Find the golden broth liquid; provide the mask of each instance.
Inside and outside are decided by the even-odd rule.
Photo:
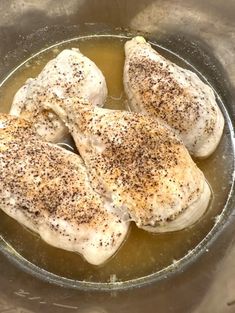
[[[101,266],[94,266],[87,263],[80,255],[55,248],[47,244],[34,234],[0,211],[0,235],[22,256],[37,266],[55,274],[68,278],[93,282],[108,282],[115,276],[118,281],[125,281],[145,276],[161,270],[183,257],[191,250],[197,246],[208,233],[215,223],[216,217],[222,212],[231,185],[227,178],[231,176],[231,142],[227,125],[222,140],[216,152],[208,159],[201,161],[197,161],[198,166],[202,169],[213,191],[213,197],[206,215],[192,227],[176,232],[160,234],[154,234],[138,229],[133,223],[128,237],[116,255]],[[109,108],[126,110],[126,100],[123,89],[122,76],[124,61],[124,45],[126,38],[111,37],[89,37],[85,39],[79,39],[57,45],[32,57],[9,76],[0,89],[0,112],[8,112],[14,95],[29,77],[35,77],[50,59],[54,58],[59,52],[66,48],[78,47],[88,57],[95,62],[106,78],[109,94],[105,107]],[[158,51],[178,64],[190,68],[183,60],[158,46]]]

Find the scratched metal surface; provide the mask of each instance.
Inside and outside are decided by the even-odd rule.
[[[235,0],[186,0],[118,0],[57,0],[0,0],[1,17],[0,22],[0,80],[4,78],[11,70],[23,60],[39,50],[55,42],[74,37],[85,32],[103,31],[119,27],[126,27],[159,35],[172,34],[171,40],[191,38],[192,42],[206,48],[218,62],[219,75],[213,78],[217,90],[227,105],[228,111],[233,122],[235,115],[235,69],[234,65],[235,55],[235,22],[234,18],[235,6]],[[59,287],[40,280],[23,271],[0,253],[0,312],[19,312],[24,313],[35,312],[79,312],[83,313],[156,312],[225,313],[235,313],[235,268],[234,261],[235,257],[234,196],[229,201],[230,213],[220,235],[198,259],[187,267],[168,278],[144,287],[123,291],[98,292],[90,291],[82,291]],[[182,45],[182,53],[185,52]]]

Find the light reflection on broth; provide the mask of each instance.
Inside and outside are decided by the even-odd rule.
[[[228,179],[231,171],[231,146],[229,130],[225,128],[225,133],[217,150],[210,158],[200,161],[196,161],[198,165],[203,171],[213,191],[213,199],[207,213],[196,225],[182,231],[162,234],[152,234],[138,229],[133,223],[128,238],[116,255],[103,265],[98,267],[88,264],[79,255],[52,247],[43,242],[38,236],[29,231],[2,212],[0,212],[0,233],[8,243],[12,245],[17,252],[37,266],[64,277],[95,282],[106,282],[116,275],[118,281],[123,281],[145,276],[160,270],[166,267],[184,256],[200,242],[210,230],[214,224],[216,216],[221,213],[227,198],[230,186]],[[127,109],[126,100],[123,89],[122,76],[124,61],[124,39],[112,37],[91,37],[85,40],[79,40],[68,42],[43,52],[24,64],[15,72],[9,78],[0,89],[0,112],[8,112],[15,92],[20,88],[27,78],[36,76],[50,59],[54,57],[62,50],[66,48],[79,47],[82,53],[94,61],[102,71],[107,81],[109,96],[105,107],[116,109]],[[182,60],[158,47],[161,53],[182,66],[188,67]]]

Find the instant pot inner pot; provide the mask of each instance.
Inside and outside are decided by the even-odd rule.
[[[206,82],[211,85],[216,94],[218,103],[226,119],[226,123],[223,137],[217,151],[207,160],[194,160],[204,173],[212,188],[213,196],[206,215],[197,223],[188,229],[168,234],[152,234],[138,230],[133,224],[126,241],[117,254],[104,265],[97,267],[88,264],[78,255],[48,246],[38,237],[1,212],[1,221],[0,230],[2,239],[1,249],[4,254],[21,268],[40,278],[48,281],[75,288],[87,288],[102,289],[113,288],[117,289],[136,286],[168,276],[176,271],[181,270],[185,265],[195,261],[200,253],[210,250],[210,242],[217,236],[229,213],[229,209],[226,205],[231,191],[233,180],[234,153],[233,148],[233,129],[225,103],[216,88],[226,91],[227,86],[219,79],[223,75],[223,71],[218,61],[203,43],[178,34],[154,35],[144,33],[155,49],[166,57],[179,65],[195,72]],[[127,110],[122,83],[122,70],[124,62],[124,55],[123,50],[125,41],[137,34],[135,32],[110,29],[101,29],[97,32],[99,25],[93,25],[93,30],[89,29],[89,35],[85,34],[74,38],[67,38],[61,42],[56,42],[51,46],[51,41],[43,43],[43,47],[29,58],[25,60],[22,56],[18,58],[18,66],[3,79],[0,90],[0,95],[2,104],[1,111],[8,112],[14,95],[17,90],[29,76],[36,76],[47,62],[65,48],[79,47],[83,53],[92,59],[98,65],[105,75],[109,89],[109,95],[106,107]],[[52,29],[31,35],[30,39],[45,37],[55,38],[58,30]],[[114,60],[117,70],[112,67]],[[23,43],[26,47],[28,38]],[[19,48],[19,54],[23,53]]]

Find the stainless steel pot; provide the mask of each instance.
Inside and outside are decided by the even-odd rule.
[[[86,0],[40,0],[0,0],[0,80],[4,79],[16,66],[31,55],[48,46],[57,42],[86,34],[115,33],[132,31],[148,32],[150,37],[160,41],[167,47],[183,56],[200,70],[214,86],[225,104],[231,120],[234,121],[235,113],[235,19],[235,0],[207,0]],[[206,312],[213,312],[217,313],[235,312],[235,268],[234,264],[235,252],[234,190],[232,186],[223,218],[198,251],[175,271],[151,278],[138,287],[121,290],[112,289],[104,291],[79,288],[75,285],[60,281],[63,286],[56,285],[53,276],[49,280],[42,280],[31,274],[29,269],[24,270],[11,260],[8,247],[4,242],[0,243],[1,250],[0,259],[0,312],[80,312],[84,313],[155,312]]]

